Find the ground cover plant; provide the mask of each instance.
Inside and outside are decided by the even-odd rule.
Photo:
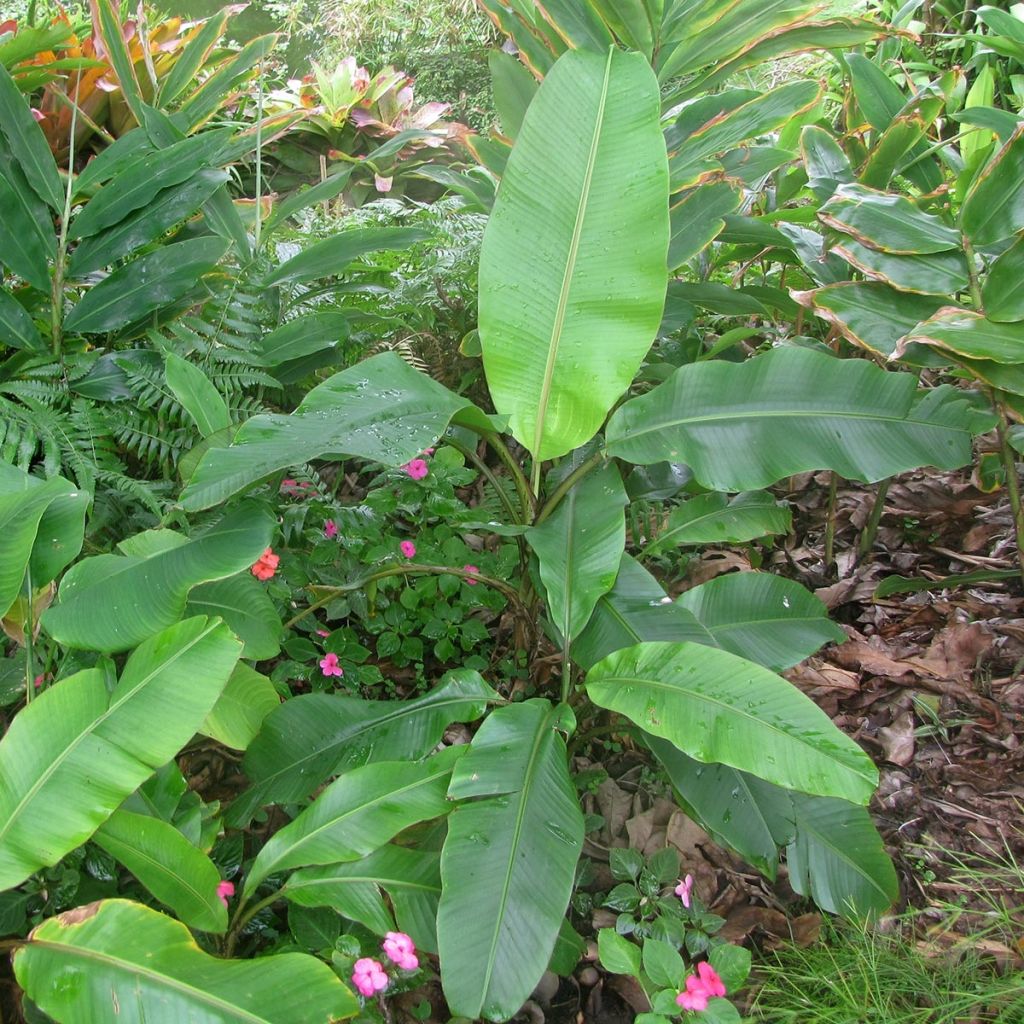
[[[396,997],[417,1018],[508,1020],[586,957],[631,992],[639,1021],[734,1021],[752,963],[670,845],[607,850],[609,885],[587,888],[602,821],[588,809],[600,776],[581,764],[605,739],[636,750],[656,782],[715,841],[830,914],[876,921],[899,897],[897,875],[867,807],[879,778],[870,756],[782,673],[845,635],[813,592],[762,565],[793,517],[772,489],[809,472],[873,484],[918,468],[971,466],[976,436],[997,428],[1003,479],[1020,526],[1014,453],[1016,309],[1001,269],[1024,222],[1013,174],[1019,130],[988,113],[970,160],[930,136],[961,82],[954,72],[905,96],[878,65],[853,52],[842,59],[853,88],[841,108],[817,78],[758,92],[749,79],[766,59],[867,45],[886,35],[878,21],[817,15],[811,3],[665,4],[481,4],[511,43],[491,60],[500,130],[468,140],[461,162],[422,163],[450,134],[429,118],[408,129],[396,76],[370,77],[352,60],[278,95],[253,75],[275,40],[219,49],[227,15],[173,29],[174,46],[97,0],[87,46],[62,22],[14,25],[0,50],[0,198],[5,208],[0,367],[0,614],[9,643],[0,678],[0,919],[11,956],[10,1011],[28,1020],[389,1020]],[[467,239],[486,217],[477,267],[431,248],[453,212],[382,205],[338,215],[391,186],[381,150],[415,177],[464,197]],[[77,132],[82,84],[67,71],[124,103],[117,129],[87,162]],[[670,588],[689,552],[709,544],[745,545],[759,568]],[[266,195],[266,176],[313,140],[331,149],[306,186]],[[352,122],[373,103],[386,143],[353,156]],[[56,137],[32,108],[41,91],[65,97],[68,131]],[[848,314],[831,297],[876,292]],[[604,911],[588,948],[587,914]]]

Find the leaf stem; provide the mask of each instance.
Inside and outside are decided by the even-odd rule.
[[[833,561],[836,520],[836,505],[838,476],[835,472],[831,472],[827,499],[824,544],[824,569],[827,574]]]
[[[527,522],[532,518],[536,508],[536,489],[532,490],[522,469],[509,450],[503,439],[496,433],[487,433],[483,435],[485,440],[494,450],[509,471],[515,484],[523,511],[522,521]]]
[[[1014,451],[1008,440],[1008,422],[1004,405],[993,392],[992,399],[998,418],[997,431],[1002,459],[1006,474],[1007,489],[1013,517],[1019,567],[1022,579],[1024,583],[1024,512]]]
[[[262,910],[276,902],[281,898],[283,888],[277,890],[267,897],[255,903],[247,913],[242,913],[250,901],[243,899],[239,904],[229,926],[229,931],[225,943],[225,954],[229,959],[233,954],[240,932],[251,919]]]
[[[26,577],[27,603],[25,627],[26,673],[26,705],[32,702],[34,695],[34,664],[33,647],[34,643],[33,594],[30,565],[26,565]]]
[[[870,552],[874,544],[881,518],[884,512],[885,502],[892,478],[890,477],[882,480],[879,484],[868,520],[861,535],[858,547],[858,557],[863,560]]]
[[[975,252],[969,240],[966,235],[962,235],[963,244],[967,265],[969,281],[969,290],[975,309],[979,313],[983,312],[983,300],[977,270]]]
[[[566,494],[583,478],[604,461],[604,453],[599,449],[575,469],[560,483],[541,509],[535,521],[535,525],[541,524],[552,514]]]
[[[443,440],[469,459],[472,463],[493,487],[499,499],[513,522],[519,524],[523,523],[523,518],[500,483],[493,471],[471,446],[465,445],[451,435],[447,435]]]
[[[63,335],[63,295],[68,226],[71,212],[74,177],[75,139],[78,111],[78,95],[80,79],[76,80],[75,95],[71,113],[67,175],[64,209],[61,218],[58,245],[51,288],[51,339],[52,353],[57,360],[61,358]]]

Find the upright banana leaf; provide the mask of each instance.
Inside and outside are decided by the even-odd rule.
[[[627,499],[617,467],[610,463],[583,479],[567,493],[553,514],[544,522],[528,530],[525,537],[539,558],[539,572],[547,593],[552,619],[567,650],[590,618],[598,599],[610,589],[614,583],[625,544],[625,519],[623,510]]]
[[[593,438],[612,405],[628,385],[655,336],[663,309],[669,229],[666,150],[660,129],[658,86],[644,57],[612,49],[600,54],[579,50],[566,52],[549,72],[527,112],[505,171],[483,241],[480,268],[479,331],[488,384],[498,413],[509,414],[511,432],[539,461],[561,455]]]
[[[951,470],[970,461],[972,419],[969,404],[946,385],[919,396],[915,376],[885,371],[864,360],[841,360],[809,349],[781,348],[738,364],[714,361],[683,366],[654,390],[622,405],[612,417],[606,434],[609,454],[643,464],[667,460],[687,462],[700,484],[715,490],[741,490],[767,486],[786,476],[811,469],[829,468],[852,480],[875,481],[923,464]]]
[[[221,622],[198,617],[174,625],[139,646],[131,655],[112,694],[108,692],[103,671],[88,668],[48,688],[16,716],[0,744],[0,890],[16,885],[42,866],[50,865],[84,842],[155,769],[172,758],[202,724],[223,689],[239,656],[240,645]]]
[[[443,888],[437,921],[442,983],[452,1013],[465,1017],[499,1021],[508,1019],[523,1005],[548,965],[572,890],[574,872],[583,842],[583,819],[567,766],[565,745],[559,733],[567,711],[538,698],[494,711],[475,736],[468,754],[456,767],[449,792],[451,798],[463,801],[451,814],[441,862]]]
[[[596,704],[625,715],[651,734],[668,740],[689,756],[706,763],[725,763],[787,788],[866,803],[877,785],[877,770],[857,744],[840,732],[814,703],[787,681],[747,660],[721,650],[690,643],[646,642],[611,654],[588,671],[585,688]]]
[[[223,960],[200,950],[186,926],[140,904],[118,899],[89,904],[45,921],[35,929],[14,957],[15,977],[27,996],[59,1024],[89,1024],[116,1019],[121,1024],[308,1024],[326,1024],[355,1015],[359,1003],[329,966],[306,954],[286,953],[242,961]]]

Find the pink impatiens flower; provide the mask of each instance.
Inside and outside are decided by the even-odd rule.
[[[425,460],[421,458],[416,458],[405,464],[402,468],[413,480],[420,480],[428,475],[428,466]]]
[[[726,996],[726,988],[721,978],[715,970],[709,963],[701,962],[697,967],[697,975],[691,975],[687,977],[685,991],[679,993],[676,998],[676,1004],[684,1009],[694,1011],[702,1011],[706,1009],[711,998]]]
[[[478,575],[480,571],[477,566],[470,564],[463,565],[463,570],[468,573],[475,575]],[[464,582],[469,586],[476,586],[476,581],[472,579],[465,579]]]
[[[233,883],[225,880],[220,882],[217,887],[217,895],[226,908],[228,906],[228,898],[233,896],[235,892],[235,887]]]
[[[316,633],[319,637],[325,638],[331,635],[328,630],[318,629],[317,628]]]
[[[336,653],[331,652],[326,654],[324,658],[320,660],[319,665],[322,673],[325,677],[336,676],[344,676],[343,668],[338,664],[338,657]]]
[[[382,947],[386,956],[400,968],[404,970],[414,970],[418,968],[419,962],[415,952],[415,948],[412,938],[404,932],[387,932]]]
[[[333,539],[338,533],[338,527],[333,519],[327,519],[324,523],[323,530],[324,536],[328,539]]]
[[[402,554],[405,558],[412,559],[416,554],[416,548],[414,543],[409,540],[402,540],[399,546]]]
[[[376,993],[383,990],[387,987],[389,980],[380,962],[371,958],[361,958],[353,965],[352,982],[363,997],[371,997]]]
[[[256,562],[251,568],[252,574],[258,579],[262,581],[268,580],[274,576],[280,561],[280,557],[272,552],[272,548],[268,547],[260,556]]]
[[[687,874],[683,880],[678,884],[674,891],[676,895],[680,897],[682,904],[685,908],[689,909],[691,905],[691,892],[694,881],[692,874]]]

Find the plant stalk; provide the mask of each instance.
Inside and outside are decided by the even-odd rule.
[[[34,610],[33,603],[33,592],[30,566],[26,566],[27,607],[25,629],[26,673],[26,704],[30,704],[34,696],[34,632],[35,626],[33,614]]]
[[[485,440],[494,450],[509,472],[513,480],[524,512],[520,521],[529,522],[536,510],[536,492],[532,491],[526,477],[518,463],[509,450],[503,439],[496,433],[488,433],[483,435]]]
[[[885,502],[892,478],[885,478],[879,484],[869,518],[861,535],[858,547],[858,558],[863,559],[867,557],[871,550],[875,541],[881,518],[884,512]]]
[[[232,919],[225,943],[225,954],[229,959],[233,954],[241,930],[259,912],[280,899],[282,890],[279,889],[267,897],[253,905],[247,913],[243,913],[249,901],[240,902]]]
[[[1005,469],[1007,488],[1014,524],[1019,570],[1024,583],[1024,512],[1014,450],[1008,440],[1008,422],[1004,405],[993,396],[993,403],[998,416],[997,432],[1003,464]]]
[[[833,562],[834,550],[837,488],[838,478],[836,473],[831,471],[826,510],[826,517],[824,543],[824,555],[825,571],[827,574]]]
[[[522,515],[517,509],[500,483],[493,471],[472,447],[463,444],[455,438],[449,435],[444,438],[445,442],[453,447],[471,461],[472,463],[493,487],[499,499],[513,522],[519,524],[523,523]]]
[[[561,482],[541,509],[535,521],[535,525],[539,525],[554,512],[558,505],[567,493],[583,478],[606,459],[602,451],[598,450],[576,468]]]
[[[80,79],[76,81],[75,95],[71,113],[66,191],[51,289],[51,342],[53,357],[60,360],[62,352],[63,330],[63,294],[68,228],[71,211],[74,179],[75,139],[77,122]]]

